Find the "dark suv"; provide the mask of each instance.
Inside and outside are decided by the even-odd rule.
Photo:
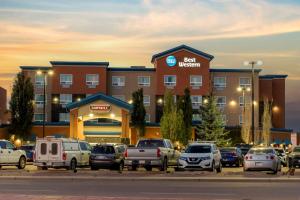
[[[112,169],[123,170],[124,166],[124,153],[127,147],[126,145],[122,144],[96,144],[98,145],[94,146],[91,152],[90,158],[90,162],[91,170],[97,170],[101,168],[108,168]]]

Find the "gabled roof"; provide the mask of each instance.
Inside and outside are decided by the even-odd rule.
[[[49,62],[53,65],[74,65],[72,66],[79,65],[88,65],[97,66],[101,65],[108,66],[109,64],[109,62],[90,62],[74,61],[51,61]]]
[[[288,75],[263,75],[258,77],[260,78],[258,79],[284,79],[288,77]]]
[[[215,57],[211,55],[198,50],[183,44],[183,45],[178,46],[174,48],[167,50],[157,54],[155,54],[152,56],[151,63],[153,63],[156,58],[161,57],[174,52],[181,50],[187,50],[194,53],[206,58],[206,59],[211,60]]]
[[[93,95],[86,97],[88,98],[82,99],[82,100],[78,102],[74,102],[69,104],[66,106],[69,110],[86,105],[90,103],[92,103],[98,100],[102,100],[120,107],[125,109],[130,110],[132,109],[132,105],[128,103],[113,97],[105,95],[106,94],[100,93],[98,93]]]

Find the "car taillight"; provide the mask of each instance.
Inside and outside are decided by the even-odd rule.
[[[252,156],[250,156],[249,159],[252,159]]]
[[[248,156],[245,156],[245,159],[248,160]]]
[[[238,156],[237,155],[234,151],[231,155],[234,157]]]
[[[158,147],[157,152],[157,157],[161,157],[161,151]]]
[[[67,159],[67,154],[65,153],[62,154],[62,159],[65,160]]]
[[[127,148],[124,154],[124,157],[128,157],[128,155]]]
[[[270,157],[271,160],[274,160],[275,158],[272,154]]]

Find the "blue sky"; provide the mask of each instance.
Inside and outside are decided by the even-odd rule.
[[[153,54],[181,44],[186,44],[216,56],[211,67],[230,68],[241,68],[244,60],[257,59],[263,60],[263,74],[288,74],[287,87],[287,126],[295,129],[300,130],[300,109],[298,105],[300,100],[300,93],[297,87],[300,80],[300,65],[299,61],[300,53],[300,1],[284,0],[252,0],[160,0],[128,1],[120,0],[104,1],[96,0],[92,1],[72,0],[46,0],[42,1],[30,0],[0,0],[0,85],[10,90],[13,77],[20,65],[49,65],[49,60],[68,60],[109,61],[112,66],[144,65],[151,66],[150,59]]]

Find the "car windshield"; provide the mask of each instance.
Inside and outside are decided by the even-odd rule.
[[[248,153],[251,154],[273,154],[273,152],[274,154],[273,149],[268,149],[260,148],[258,149],[250,149]]]
[[[294,152],[300,152],[300,147],[295,147],[293,151]]]
[[[29,150],[33,150],[34,148],[34,146],[21,146],[20,149],[22,150],[26,150],[24,151]]]
[[[192,146],[188,146],[185,152],[186,153],[211,153],[211,146],[205,145],[190,145]]]
[[[92,149],[92,153],[97,154],[114,154],[115,152],[114,147],[112,146],[96,146]]]
[[[163,140],[140,140],[137,146],[138,148],[149,147],[164,147],[164,145]]]
[[[227,153],[236,152],[236,149],[234,148],[221,148],[220,151],[222,153]]]
[[[275,151],[281,154],[285,152],[284,151],[283,149],[275,149]]]

